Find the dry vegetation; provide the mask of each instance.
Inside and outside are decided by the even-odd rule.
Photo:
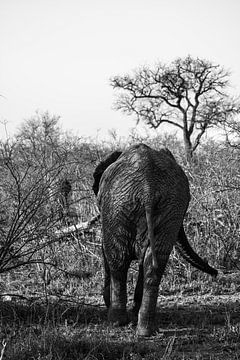
[[[7,143],[1,145],[0,200],[0,360],[47,359],[89,359],[124,359],[128,360],[149,359],[240,359],[240,323],[239,306],[240,284],[239,270],[240,264],[239,222],[240,206],[239,149],[230,147],[226,144],[211,142],[204,144],[196,155],[191,166],[186,163],[181,145],[174,137],[168,137],[147,139],[132,137],[127,143],[121,144],[116,139],[110,144],[96,144],[64,134],[59,130],[57,119],[50,119],[47,113],[44,118],[36,118],[24,124],[18,135]],[[106,313],[101,294],[102,286],[101,235],[100,223],[96,223],[85,230],[76,232],[60,239],[53,235],[56,229],[90,219],[97,214],[96,202],[91,187],[94,167],[104,155],[120,146],[124,147],[139,140],[157,148],[163,145],[170,148],[187,173],[191,185],[192,201],[184,224],[190,240],[197,252],[222,272],[216,282],[187,264],[173,251],[159,294],[156,320],[159,327],[155,335],[148,339],[137,339],[134,324],[121,328],[113,328],[106,322]],[[137,267],[133,264],[129,273],[129,306],[131,304]],[[72,189],[67,200],[61,189],[62,180],[70,180]]]

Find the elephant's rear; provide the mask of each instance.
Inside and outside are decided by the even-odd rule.
[[[149,148],[142,147],[139,155],[141,158],[141,168],[140,172],[144,175],[141,184],[141,208],[147,212],[152,214],[152,224],[154,236],[154,247],[158,257],[170,253],[173,246],[177,239],[180,228],[182,224],[185,213],[189,204],[190,196],[188,179],[182,169],[177,163],[170,151],[166,149],[158,151]],[[136,244],[138,257],[142,256],[141,252],[142,244],[145,241],[147,230],[149,239],[150,237],[148,229],[149,227],[145,220],[145,214],[142,210],[142,216],[139,220],[137,225]]]
[[[174,238],[169,241],[174,242],[182,222],[189,200],[189,190],[188,181],[184,173],[170,152],[165,149],[156,151],[143,144],[139,144],[130,148],[121,155],[104,173],[100,184],[100,188],[98,198],[102,219],[103,237],[103,244],[116,264],[127,256],[128,258],[136,256],[140,257],[144,242],[146,242],[147,228],[146,213],[151,214],[153,228],[153,232],[159,236],[164,229],[168,229]],[[112,255],[118,250],[118,254]]]

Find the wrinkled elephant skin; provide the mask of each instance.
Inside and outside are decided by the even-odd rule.
[[[137,334],[141,336],[150,336],[154,329],[155,312],[159,285],[171,252],[175,244],[181,255],[197,268],[214,276],[218,275],[217,271],[210,266],[197,255],[191,247],[186,237],[183,226],[183,219],[189,203],[190,197],[188,180],[182,169],[177,163],[169,150],[163,149],[156,151],[143,144],[139,144],[129,148],[123,152],[114,152],[105,160],[98,165],[94,173],[94,180],[93,190],[97,196],[102,222],[103,241],[102,245],[105,269],[104,300],[108,310],[108,320],[117,325],[125,325],[128,320],[126,308],[127,300],[127,290],[126,286],[128,269],[132,260],[139,259],[139,273],[135,291],[133,312],[138,315]]]

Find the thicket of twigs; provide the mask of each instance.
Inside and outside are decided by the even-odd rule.
[[[175,136],[167,136],[150,138],[134,135],[124,142],[115,138],[107,143],[78,138],[62,132],[58,125],[58,118],[51,118],[47,113],[25,122],[15,137],[1,143],[0,164],[0,274],[20,274],[27,269],[30,278],[37,277],[41,278],[46,289],[51,280],[63,276],[88,277],[101,271],[101,232],[99,223],[94,225],[83,231],[74,232],[69,235],[58,237],[55,231],[89,220],[98,213],[96,202],[92,189],[92,174],[99,161],[110,152],[137,142],[144,142],[157,149],[166,145],[173,153],[186,172],[190,182],[192,198],[185,222],[185,227],[190,240],[196,251],[213,265],[225,271],[233,271],[240,268],[239,216],[240,212],[240,178],[239,170],[240,150],[222,142],[207,142],[200,148],[191,165],[186,162],[182,146]],[[194,278],[200,274],[181,260],[175,250],[171,257],[168,273],[172,281],[179,282],[183,278]],[[63,289],[58,289],[60,294]]]

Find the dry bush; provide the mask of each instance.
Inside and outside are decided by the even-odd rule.
[[[199,153],[194,166],[188,172],[190,180],[191,186],[192,199],[187,218],[187,228],[189,233],[193,239],[195,245],[201,253],[210,259],[213,264],[226,270],[238,269],[240,265],[240,257],[239,226],[240,204],[240,181],[239,166],[240,154],[239,150],[233,149],[224,144],[208,143],[202,149]]]
[[[20,132],[13,139],[1,144],[0,153],[0,202],[1,206],[0,215],[0,273],[7,272],[27,265],[27,272],[31,264],[37,264],[32,267],[47,284],[50,277],[56,277],[60,268],[63,273],[69,272],[77,262],[78,264],[73,271],[80,274],[85,266],[85,260],[80,261],[75,259],[78,254],[88,254],[87,247],[81,244],[82,234],[59,240],[55,235],[55,231],[63,226],[70,225],[87,220],[97,213],[96,203],[91,189],[93,165],[96,156],[94,146],[91,152],[91,145],[82,139],[78,139],[61,133],[57,125],[58,118],[50,118],[48,114],[44,114],[27,122],[23,126]],[[67,181],[71,185],[67,195],[62,190],[62,183]],[[68,270],[64,265],[64,261],[71,265]]]

